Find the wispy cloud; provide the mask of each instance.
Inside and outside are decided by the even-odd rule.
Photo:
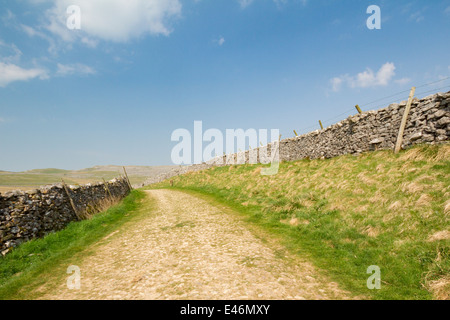
[[[239,4],[240,4],[241,8],[245,8],[252,4],[254,0],[238,0]]]
[[[404,5],[402,10],[401,11],[402,14],[407,16],[407,19],[414,22],[418,23],[424,20],[425,18],[424,13],[427,9],[427,7],[418,8],[417,4],[413,2],[410,2],[405,5]]]
[[[17,63],[22,55],[21,49],[20,51],[15,44],[7,44],[0,40],[0,62]]]
[[[413,13],[412,13],[409,18],[409,20],[417,22],[420,22],[424,20],[424,17],[420,11],[418,11]]]
[[[96,73],[96,71],[92,68],[86,65],[78,63],[76,64],[72,64],[66,65],[58,63],[57,66],[57,70],[56,74],[60,76],[75,75],[91,75]]]
[[[411,79],[406,77],[404,78],[403,78],[393,81],[396,83],[400,85],[403,85],[411,82]]]
[[[5,87],[11,83],[18,81],[27,81],[35,78],[44,79],[49,79],[48,71],[42,68],[37,67],[31,68],[24,68],[19,66],[22,54],[21,50],[14,44],[7,44],[0,40],[0,87]]]
[[[220,36],[222,37],[218,37],[220,38],[214,40],[213,42],[217,44],[219,46],[220,46],[224,45],[226,41],[224,37]]]
[[[339,91],[344,84],[351,88],[364,88],[381,86],[385,86],[389,84],[392,79],[395,75],[395,67],[394,63],[386,62],[376,73],[369,68],[362,72],[354,76],[351,76],[347,74],[336,77],[330,80],[332,88],[332,90],[336,92]]]
[[[240,5],[242,9],[244,9],[248,7],[256,1],[254,0],[237,0]],[[284,5],[285,5],[290,1],[288,0],[273,0],[273,2],[278,6],[276,7],[280,8]],[[301,0],[299,1],[303,4],[301,5],[306,5],[308,1],[309,0]]]
[[[31,79],[38,78],[43,80],[49,78],[48,72],[46,70],[38,68],[26,69],[20,67],[14,64],[0,62],[0,87],[5,87],[9,84],[13,82],[20,81],[27,81]]]

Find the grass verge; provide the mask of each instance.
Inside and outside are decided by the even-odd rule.
[[[261,165],[247,165],[215,168],[200,172],[193,172],[172,179],[177,189],[199,192],[209,196],[245,214],[249,220],[282,240],[286,247],[299,254],[307,257],[345,289],[358,296],[366,296],[372,299],[450,299],[450,144],[437,146],[418,146],[396,155],[389,151],[380,151],[357,156],[349,155],[326,160],[306,160],[282,163],[278,174],[273,176],[260,176]],[[367,289],[368,268],[373,265],[381,267],[381,290],[371,290]],[[155,188],[171,188],[167,181],[150,187]]]
[[[21,245],[5,257],[0,259],[0,300],[25,299],[35,299],[39,293],[34,290],[48,281],[44,275],[51,274],[51,270],[68,261],[75,255],[112,232],[118,229],[125,223],[133,218],[142,205],[142,200],[146,197],[143,191],[135,190],[119,204],[102,213],[97,214],[89,220],[70,223],[64,230],[50,234],[43,238],[30,241]]]

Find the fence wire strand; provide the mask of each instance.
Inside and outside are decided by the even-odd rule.
[[[399,103],[408,99],[410,91],[410,89],[401,91],[385,97],[366,103],[359,105],[362,111],[367,111],[368,107],[373,104],[379,102],[402,95],[402,97],[394,100],[391,100],[389,104],[383,103],[371,108],[377,110],[386,106],[393,103]],[[343,115],[348,116],[354,114],[355,106],[331,118],[322,121],[324,128],[332,124],[334,124],[336,119],[340,119]],[[450,89],[450,84],[442,87],[436,88],[429,90],[420,92],[416,92],[415,96],[423,95],[429,93],[436,92],[439,90]],[[433,85],[434,84],[440,83],[450,79],[450,77],[447,77],[431,82],[416,86],[416,89],[418,89]],[[306,127],[299,130],[299,134],[304,134],[308,132],[312,129],[320,129],[318,121],[317,124]]]

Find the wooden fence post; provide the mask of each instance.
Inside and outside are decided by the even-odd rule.
[[[107,183],[106,182],[104,178],[103,179],[103,180],[105,188],[111,199],[112,200],[113,198]]]
[[[130,191],[133,190],[132,186],[129,179],[126,171],[125,166],[123,168],[125,175]]]
[[[412,87],[407,104],[405,108],[405,109],[399,131],[397,141],[394,151],[396,155],[401,149],[403,140],[404,130],[405,129],[408,118],[410,112],[412,101],[413,100],[416,88]]]
[[[77,209],[76,208],[71,196],[70,195],[69,191],[66,184],[65,183],[63,179],[61,179],[63,186],[68,197],[72,208],[75,214],[78,219],[78,220],[82,220],[79,214]]]
[[[322,130],[324,129],[323,125],[320,119],[319,122],[319,123]]]
[[[297,138],[298,136],[298,135],[295,129],[294,132],[294,133]]]
[[[355,107],[360,115],[361,113],[362,115],[362,111],[360,107],[358,106],[360,105],[356,105]]]

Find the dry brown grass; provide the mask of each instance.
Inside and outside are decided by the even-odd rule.
[[[446,276],[437,280],[431,281],[427,284],[429,289],[433,294],[434,299],[439,300],[450,300],[450,276]]]
[[[436,157],[435,158],[436,161],[441,161],[450,159],[450,144],[446,144],[441,148],[439,150]]]
[[[84,220],[88,220],[92,218],[95,214],[106,211],[107,210],[113,206],[118,204],[121,200],[121,198],[119,197],[114,197],[110,198],[108,197],[96,202],[90,203],[84,211],[79,214],[82,219]]]
[[[450,200],[447,200],[444,206],[444,213],[447,214],[445,215],[450,214]]]
[[[363,172],[362,172],[357,176],[360,180],[360,181],[367,185],[372,185],[376,184],[376,181],[373,179],[369,177]]]
[[[389,210],[390,210],[394,211],[399,209],[403,207],[403,205],[401,201],[396,201],[389,206]]]
[[[422,151],[420,148],[413,148],[408,150],[401,155],[399,159],[403,161],[427,161],[431,162],[444,161],[450,159],[450,144],[445,144],[440,147],[435,155],[431,155]]]
[[[415,182],[410,182],[412,183],[406,183],[402,184],[401,188],[402,192],[406,192],[412,194],[423,192],[424,186],[419,184]]]
[[[380,233],[380,232],[379,228],[374,227],[370,226],[367,226],[363,231],[362,233],[366,234],[370,237],[377,237]]]
[[[428,238],[428,241],[431,242],[435,241],[446,240],[450,239],[450,231],[448,230],[444,230],[435,233]]]
[[[261,174],[262,167],[259,167],[255,169],[252,174],[253,176],[257,176]]]
[[[432,197],[428,194],[422,194],[418,200],[416,202],[416,206],[422,207],[426,207],[430,206],[432,201]]]
[[[367,200],[370,200],[368,201],[374,204],[383,205],[387,203],[388,202],[388,198],[385,197],[384,193],[379,190],[377,190],[375,194]]]

